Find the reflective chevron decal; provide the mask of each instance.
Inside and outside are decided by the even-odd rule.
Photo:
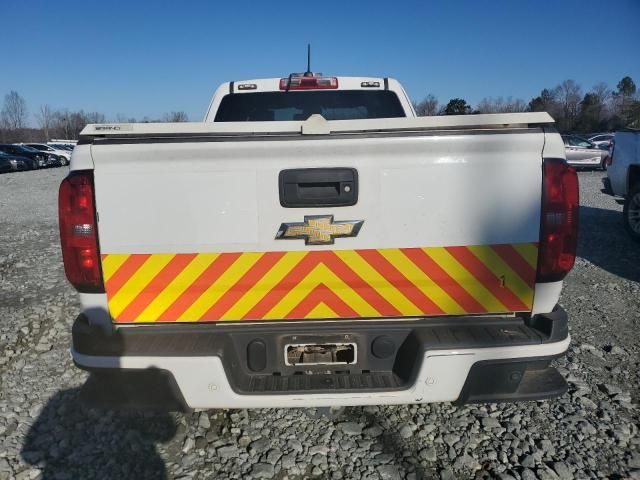
[[[168,254],[106,254],[101,257],[110,314],[116,322],[175,322],[306,319],[402,317],[531,311],[538,249],[535,243],[504,245],[317,251]]]

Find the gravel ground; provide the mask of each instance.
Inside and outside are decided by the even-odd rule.
[[[499,478],[503,479],[640,478],[639,398],[640,346],[640,247],[628,240],[621,223],[621,205],[600,192],[602,173],[580,172],[582,194],[580,256],[566,283],[561,302],[570,315],[573,343],[567,356],[557,363],[570,384],[569,393],[553,401],[512,404],[485,404],[461,407],[445,404],[413,406],[349,408],[337,419],[313,418],[299,409],[230,410],[174,414],[127,413],[86,409],[79,404],[78,395],[87,375],[73,366],[68,353],[71,323],[80,309],[75,294],[64,278],[58,243],[56,203],[57,187],[67,168],[0,175],[0,478],[34,479],[127,478],[249,478],[412,479]]]

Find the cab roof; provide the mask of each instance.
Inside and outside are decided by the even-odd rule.
[[[302,74],[292,74],[289,76],[257,79],[239,80],[223,83],[221,87],[226,85],[228,89],[228,93],[246,93],[263,91],[283,91],[287,89],[282,83],[290,83],[289,90],[297,90],[292,85],[296,80],[305,81],[324,81],[335,80],[335,86],[325,87],[315,87],[303,88],[306,90],[323,89],[327,88],[341,90],[381,90],[390,89],[390,82],[398,83],[395,79],[380,77],[330,76],[328,75],[316,74],[313,76],[305,76]]]
[[[228,95],[247,93],[295,91],[334,90],[370,90],[377,91],[386,90],[394,92],[397,96],[407,116],[415,117],[415,112],[408,96],[402,86],[396,79],[387,77],[349,76],[335,76],[316,74],[312,77],[301,74],[292,74],[283,77],[243,80],[222,83],[215,92],[204,117],[203,121],[212,122],[223,98]],[[330,86],[324,85],[318,87],[302,88],[291,86],[287,88],[290,84],[289,79],[318,79],[326,82],[330,79],[336,82]]]

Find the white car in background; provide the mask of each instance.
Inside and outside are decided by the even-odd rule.
[[[63,165],[69,165],[71,157],[71,152],[68,150],[60,148],[56,148],[50,145],[44,144],[34,143],[24,144],[40,151],[51,153],[59,156],[63,158]]]
[[[58,149],[68,151],[70,152],[73,151],[74,146],[71,146],[67,144],[49,143],[47,143],[47,145],[55,149]]]
[[[605,171],[609,163],[610,155],[610,151],[607,146],[599,146],[583,137],[576,135],[571,134],[567,135],[561,135],[565,145],[565,153],[567,163],[575,167],[582,168],[600,168]]]
[[[603,146],[607,147],[611,147],[614,139],[615,135],[614,133],[609,133],[605,134],[600,134],[586,138],[592,143],[599,147],[599,148]]]
[[[52,139],[51,141],[47,142],[47,145],[57,149],[61,149],[71,151],[75,148],[77,141],[73,140],[64,140]]]

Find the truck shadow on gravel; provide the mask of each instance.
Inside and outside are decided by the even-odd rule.
[[[394,428],[390,428],[387,419],[382,411],[372,413],[361,407],[346,407],[345,411],[339,421],[348,421],[363,424],[369,428],[378,426],[381,430],[381,434],[373,439],[378,445],[377,453],[373,457],[374,461],[380,466],[396,467],[400,478],[404,478],[402,472],[407,471],[410,464],[417,480],[424,480],[435,478],[436,472],[427,470],[420,465],[420,456],[415,444],[402,438],[399,432]],[[387,478],[397,478],[389,473]],[[386,475],[380,476],[387,479]]]
[[[42,469],[42,480],[92,478],[121,480],[125,478],[148,479],[164,479],[168,476],[164,463],[154,445],[170,440],[176,434],[176,424],[169,414],[126,412],[86,408],[80,401],[81,387],[57,392],[48,402],[29,430],[21,451],[21,456],[25,462]]]
[[[640,253],[640,245],[631,240],[623,226],[622,215],[619,211],[584,206],[580,206],[580,222],[578,256],[611,273],[631,281],[640,282],[640,267],[637,260],[638,253]]]

